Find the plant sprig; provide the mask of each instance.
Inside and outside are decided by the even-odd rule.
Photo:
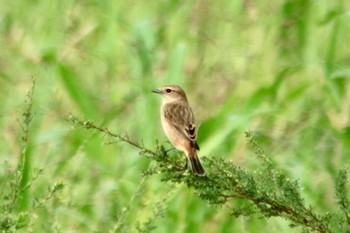
[[[295,181],[291,181],[284,173],[275,167],[255,140],[252,132],[247,132],[246,135],[249,142],[258,158],[262,161],[262,167],[253,172],[250,172],[242,168],[235,165],[230,161],[205,157],[202,158],[208,174],[204,177],[199,177],[189,172],[180,160],[167,156],[163,146],[157,142],[155,150],[147,148],[145,146],[133,141],[126,135],[122,135],[114,133],[107,128],[98,127],[93,121],[79,119],[71,115],[67,119],[75,125],[100,132],[110,137],[126,143],[139,149],[141,154],[155,162],[153,166],[146,171],[143,175],[161,174],[163,182],[180,183],[184,183],[190,188],[194,189],[196,194],[201,198],[211,204],[218,205],[227,205],[238,200],[246,201],[237,208],[232,208],[232,213],[234,216],[247,215],[259,213],[268,218],[278,216],[287,219],[293,227],[298,226],[302,227],[307,231],[326,233],[336,232],[331,227],[331,217],[339,220],[340,217],[336,214],[332,215],[328,213],[322,214],[316,213],[312,207],[306,205],[301,193],[301,189],[299,183]],[[347,219],[347,223],[349,226],[348,203],[344,190],[346,181],[343,172],[337,182],[339,203],[344,212]]]

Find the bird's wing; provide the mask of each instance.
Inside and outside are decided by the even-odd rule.
[[[164,115],[168,122],[172,125],[186,138],[191,141],[191,146],[198,150],[199,150],[199,147],[196,141],[197,135],[197,131],[196,127],[193,113],[190,107],[187,102],[179,101],[176,102],[167,104],[164,109]]]

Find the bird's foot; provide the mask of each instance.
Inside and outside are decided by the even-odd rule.
[[[165,149],[164,146],[161,146],[161,151],[164,157],[165,156],[166,156],[168,152],[169,152],[175,149],[176,148]]]

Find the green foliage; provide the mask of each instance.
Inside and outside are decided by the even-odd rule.
[[[162,182],[183,183],[188,187],[194,189],[196,194],[202,199],[213,205],[228,205],[239,200],[246,201],[238,207],[232,207],[232,215],[238,217],[242,215],[247,216],[258,213],[266,217],[282,217],[289,221],[292,227],[300,226],[305,231],[326,233],[329,232],[345,232],[350,228],[349,215],[349,204],[346,188],[347,174],[345,170],[341,170],[336,180],[336,194],[338,201],[339,207],[343,210],[345,217],[339,217],[337,213],[326,212],[325,214],[316,213],[315,209],[310,206],[306,206],[301,191],[299,183],[295,181],[291,181],[284,173],[274,166],[272,162],[266,155],[254,138],[252,132],[247,132],[246,135],[256,155],[261,161],[261,167],[253,172],[248,171],[235,165],[231,162],[223,159],[203,158],[204,164],[207,169],[207,175],[203,177],[199,177],[191,173],[189,169],[177,158],[175,159],[167,155],[163,146],[158,144],[156,151],[152,151],[137,143],[131,141],[127,135],[121,136],[112,132],[108,129],[97,126],[92,122],[78,119],[70,115],[67,120],[79,126],[95,130],[103,133],[107,136],[112,137],[140,149],[140,154],[156,162],[156,163],[143,174],[147,176],[158,174],[162,174]],[[164,215],[164,199],[158,205],[154,217],[145,222],[143,227],[137,226],[138,232],[150,232],[156,228],[155,224],[156,220]],[[114,229],[116,232],[119,227]]]
[[[339,227],[344,232],[348,231],[350,228],[350,205],[348,197],[347,178],[347,170],[343,169],[341,171],[340,169],[338,176],[337,176],[335,181],[336,181],[335,187],[336,191],[336,197],[338,201],[338,204],[341,210],[343,215],[338,217]]]
[[[253,232],[308,232],[316,231],[349,232],[349,195],[348,168],[350,149],[349,99],[350,94],[349,47],[350,28],[348,21],[349,1],[340,0],[222,1],[95,1],[30,1],[0,1],[0,129],[3,134],[0,143],[0,222],[2,232]],[[159,117],[159,100],[150,90],[169,83],[179,84],[186,90],[199,127],[198,142],[201,148],[199,155],[209,175],[205,178],[194,177],[186,168],[186,161],[181,153],[174,151],[165,152],[171,147],[162,132]],[[32,75],[36,79],[34,92],[32,88]],[[23,100],[28,90],[29,95],[23,108]],[[66,118],[69,113],[76,117]]]
[[[35,80],[33,79],[32,87],[27,96],[25,109],[23,112],[23,118],[19,123],[22,130],[21,142],[22,142],[18,164],[15,169],[8,167],[8,171],[6,175],[5,181],[2,185],[2,189],[0,192],[0,213],[0,232],[16,232],[20,229],[25,229],[25,231],[31,231],[36,219],[36,213],[39,208],[46,207],[48,202],[53,199],[57,192],[63,188],[63,183],[57,183],[50,185],[49,189],[45,195],[35,196],[32,197],[33,201],[29,208],[25,202],[31,194],[29,190],[35,188],[35,182],[43,172],[43,168],[33,170],[33,174],[30,176],[29,156],[28,151],[30,140],[30,135],[31,124],[33,117],[32,107],[33,105],[33,97],[35,84]]]

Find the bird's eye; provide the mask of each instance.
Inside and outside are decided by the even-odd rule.
[[[164,91],[166,91],[166,93],[170,93],[172,90],[168,88]]]

